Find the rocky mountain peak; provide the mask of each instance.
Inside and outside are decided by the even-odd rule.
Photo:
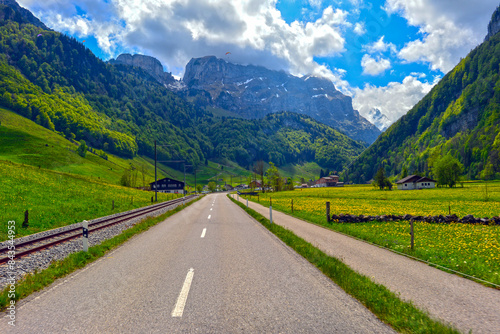
[[[330,80],[312,76],[297,77],[282,71],[271,70],[260,66],[235,64],[212,56],[205,57],[191,59],[187,65],[183,79],[187,91],[186,95],[201,106],[209,106],[227,110],[237,117],[250,118],[261,118],[268,114],[284,111],[289,111],[307,115],[323,123],[331,126],[343,132],[353,139],[361,140],[371,144],[381,132],[352,108],[352,99],[338,91]]]
[[[495,11],[493,14],[491,19],[488,25],[488,33],[485,39],[485,41],[489,40],[491,37],[500,31],[500,5]]]
[[[111,59],[109,63],[117,65],[124,65],[138,67],[142,69],[148,73],[159,82],[164,85],[171,88],[178,85],[178,81],[169,73],[163,71],[163,66],[159,60],[153,57],[137,54],[133,55],[129,54],[121,54],[115,59]]]

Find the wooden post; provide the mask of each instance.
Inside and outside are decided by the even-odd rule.
[[[151,198],[151,203],[153,203],[153,195]]]
[[[414,248],[414,222],[412,221],[410,221],[410,228],[411,244],[411,250],[415,249]]]
[[[27,209],[25,212],[25,217],[24,221],[22,225],[23,228],[28,228],[29,226],[29,214]]]
[[[330,202],[326,202],[326,209],[327,223],[330,223]]]
[[[293,214],[293,198],[291,201],[291,211]]]

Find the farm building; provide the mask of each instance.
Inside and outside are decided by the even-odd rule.
[[[337,186],[339,179],[340,178],[336,175],[331,175],[329,176],[323,177],[316,181],[315,185],[317,186],[315,187],[333,187]]]
[[[260,180],[252,180],[249,185],[249,187],[253,189],[258,188],[262,188],[262,184]]]
[[[426,177],[422,177],[417,175],[410,175],[396,182],[397,186],[399,190],[403,190],[424,189],[435,188],[437,181],[434,180]]]
[[[164,179],[157,180],[157,192],[182,194],[184,189],[184,182],[168,178],[162,178]],[[153,183],[150,183],[151,189],[153,192],[156,188],[155,187],[155,182],[151,182]]]

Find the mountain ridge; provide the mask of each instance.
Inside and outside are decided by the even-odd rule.
[[[338,91],[330,80],[312,76],[297,77],[282,71],[274,71],[261,66],[234,64],[212,56],[206,56],[201,58],[192,58],[186,66],[183,81],[187,88],[188,94],[194,92],[191,96],[198,98],[202,105],[210,105],[228,110],[248,119],[259,118],[270,113],[281,111],[289,111],[304,114],[335,128],[356,140],[362,140],[368,143],[373,142],[381,132],[352,108],[352,99]]]
[[[228,111],[232,114],[245,119],[261,118],[268,114],[283,111],[290,111],[307,115],[344,133],[355,140],[361,140],[371,144],[381,132],[378,128],[367,120],[352,108],[352,99],[338,91],[330,80],[312,76],[297,77],[282,71],[270,70],[262,66],[235,64],[213,56],[206,56],[199,58],[192,58],[186,66],[185,74],[181,81],[174,82],[170,81],[166,83],[162,79],[156,79],[181,96],[202,108],[209,106],[223,109]],[[116,60],[109,61],[113,64],[125,64],[140,67],[156,78],[162,63],[150,56],[121,54]],[[150,58],[150,62],[158,62],[154,68],[134,61],[130,57]]]

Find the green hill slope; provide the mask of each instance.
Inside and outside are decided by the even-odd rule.
[[[154,166],[149,162],[138,156],[131,159],[125,159],[107,153],[107,159],[88,151],[84,158],[77,153],[79,143],[71,141],[11,111],[0,108],[0,159],[17,163],[41,168],[86,176],[113,184],[120,184],[121,178],[125,172],[134,168],[140,175],[139,180],[135,186],[142,186],[142,171],[146,182],[154,181]],[[160,172],[160,176],[165,175]]]
[[[355,182],[365,182],[371,179],[382,165],[387,175],[398,175],[405,166],[411,173],[420,172],[432,176],[432,165],[438,156],[449,154],[459,159],[464,166],[466,175],[471,179],[500,177],[500,77],[499,73],[500,47],[500,34],[496,34],[475,49],[439,82],[422,100],[378,138],[376,142],[360,156],[347,172],[349,179]]]

